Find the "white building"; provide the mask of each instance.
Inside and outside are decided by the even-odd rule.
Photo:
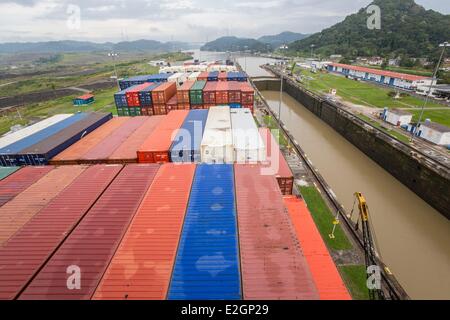
[[[410,124],[412,121],[413,115],[410,113],[400,109],[394,109],[388,110],[386,109],[383,115],[383,120],[393,125],[398,126],[402,126]]]
[[[342,74],[349,77],[360,79],[366,81],[376,82],[383,85],[401,88],[408,90],[415,90],[419,87],[425,86],[436,85],[436,81],[429,77],[407,74],[376,69],[337,63],[332,63],[328,65],[328,71]]]
[[[418,131],[418,135],[422,138],[435,144],[440,145],[450,145],[450,128],[440,124],[432,122],[428,120],[424,123],[420,124]]]

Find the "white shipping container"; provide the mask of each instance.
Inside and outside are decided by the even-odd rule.
[[[181,86],[187,79],[186,75],[187,74],[178,72],[168,78],[168,82],[175,82],[177,85],[177,87]]]
[[[201,145],[201,159],[203,163],[215,164],[234,163],[233,141],[231,125],[230,110],[229,106],[221,106],[219,107],[211,107],[209,110],[208,116]]]
[[[189,74],[188,80],[191,81],[196,81],[200,74],[200,72],[196,72],[192,73],[190,76]]]
[[[232,130],[234,154],[235,162],[241,164],[253,164],[265,161],[266,157],[265,145],[261,137],[257,126],[250,110],[246,108],[240,109],[231,109],[231,116]]]
[[[64,120],[74,115],[72,114],[60,114],[51,117],[20,130],[12,133],[0,138],[0,148],[3,148],[25,138],[46,128]]]

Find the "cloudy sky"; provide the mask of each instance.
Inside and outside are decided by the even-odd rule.
[[[54,0],[0,0],[0,42],[58,40],[64,39],[79,40],[87,40],[99,42],[145,39],[203,42],[225,35],[233,35],[249,37],[257,37],[267,34],[274,34],[287,30],[305,33],[313,33],[342,20],[346,15],[356,12],[359,8],[367,6],[372,0],[198,0]],[[426,8],[450,14],[450,7],[447,0],[415,0]]]

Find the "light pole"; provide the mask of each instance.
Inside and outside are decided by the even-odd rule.
[[[445,51],[446,47],[450,47],[450,43],[449,42],[445,42],[441,44],[440,43],[439,47],[443,47],[442,52],[433,75],[433,77],[430,84],[428,92],[426,96],[425,101],[422,107],[420,116],[415,130],[413,130],[412,135],[411,142],[413,142],[417,131],[419,129],[424,113],[426,107],[428,103],[429,98],[431,94],[434,82],[436,79],[436,85],[437,83],[437,74],[439,71],[440,65],[442,61],[445,54]]]
[[[281,108],[282,104],[283,90],[283,70],[281,73],[281,78],[280,91],[279,108],[278,116],[280,124],[281,126]]]
[[[110,52],[109,54],[108,52],[108,56],[112,58],[113,63],[114,67],[114,71],[116,79],[117,84],[119,91],[121,90],[120,86],[117,72],[115,59],[118,55],[118,54],[114,52]]]
[[[315,45],[313,43],[311,46],[311,58],[313,58],[314,53],[314,49]]]

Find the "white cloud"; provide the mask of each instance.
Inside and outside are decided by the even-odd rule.
[[[273,34],[288,30],[305,33],[313,33],[339,22],[346,16],[369,4],[371,0],[252,0],[131,0],[2,0],[0,4],[0,20],[2,24],[0,31],[0,42],[19,41],[32,41],[65,39],[103,41],[120,41],[126,38],[131,40],[143,38],[166,41],[172,39],[182,41],[203,41],[228,34],[247,37],[258,37],[265,34]],[[66,23],[68,17],[67,8],[69,4],[79,5],[81,12],[81,28],[77,30],[68,30]],[[450,14],[450,7],[440,0],[415,0],[420,4]]]

